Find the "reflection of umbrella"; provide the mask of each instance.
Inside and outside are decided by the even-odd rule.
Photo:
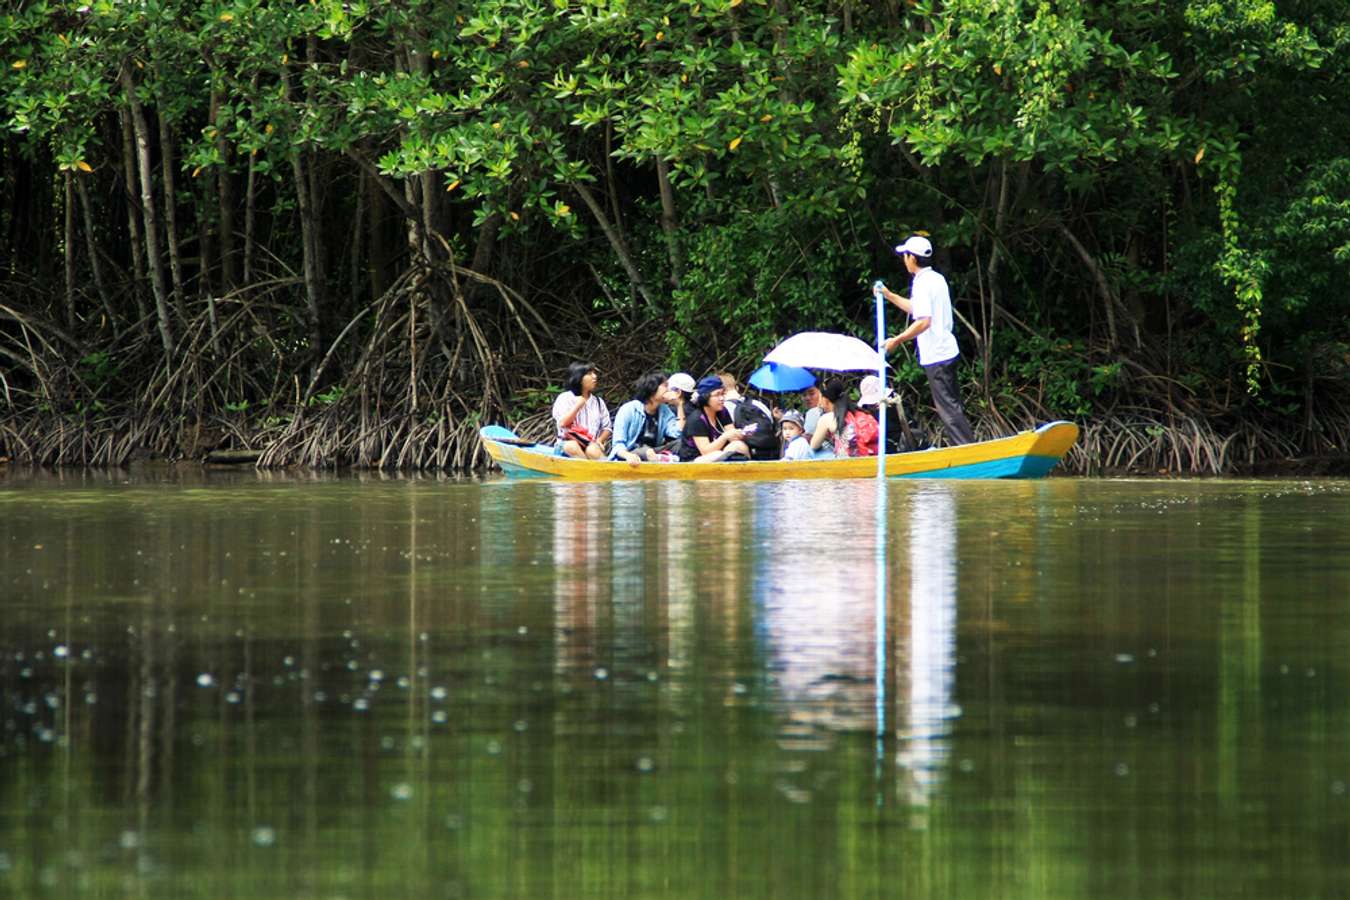
[[[814,384],[816,379],[806,368],[770,362],[763,365],[750,375],[748,380],[750,384],[762,390],[776,392],[785,392],[801,390]]]
[[[884,363],[877,350],[855,337],[831,333],[817,332],[803,332],[795,335],[785,340],[764,357],[766,362],[792,366],[838,371],[879,370]]]

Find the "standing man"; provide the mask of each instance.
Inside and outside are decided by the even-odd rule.
[[[888,300],[911,316],[912,322],[899,334],[887,339],[884,345],[888,354],[905,341],[915,339],[920,363],[927,377],[935,405],[952,444],[966,444],[974,441],[973,431],[964,414],[956,374],[959,350],[953,331],[953,316],[948,285],[944,277],[931,268],[932,244],[927,238],[915,234],[895,248],[912,278],[911,296],[907,298],[894,293],[878,281],[877,288]]]

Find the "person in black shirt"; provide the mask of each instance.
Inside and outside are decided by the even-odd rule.
[[[750,457],[750,451],[743,439],[743,432],[734,427],[730,413],[725,408],[726,394],[721,379],[715,376],[708,376],[698,382],[691,407],[686,411],[686,421],[680,448],[680,461],[717,462],[738,454],[746,458]]]

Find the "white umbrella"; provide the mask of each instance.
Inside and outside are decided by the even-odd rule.
[[[885,364],[877,350],[856,337],[832,333],[818,332],[802,332],[786,339],[764,357],[766,362],[809,368],[837,371],[881,371]]]

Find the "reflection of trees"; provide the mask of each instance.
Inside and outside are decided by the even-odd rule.
[[[1345,769],[1328,736],[1344,729],[1343,673],[1277,676],[1262,662],[1307,659],[1307,620],[1261,619],[1263,598],[1285,574],[1262,549],[1280,522],[1249,497],[1240,514],[1160,538],[1153,509],[1123,533],[1109,516],[1094,525],[1090,484],[1061,482],[1073,503],[1041,502],[1043,486],[891,485],[885,807],[874,807],[874,534],[866,485],[630,485],[490,487],[397,480],[364,484],[264,485],[165,495],[125,488],[109,511],[91,515],[103,487],[52,492],[50,512],[0,499],[0,561],[7,642],[0,669],[0,769],[0,896],[129,896],[530,895],[983,896],[991,873],[1017,897],[1099,887],[1092,866],[1135,878],[1126,894],[1150,895],[1138,857],[1179,868],[1168,841],[1217,854],[1279,832],[1297,885],[1335,893],[1315,835],[1342,818],[1331,784]],[[559,528],[575,529],[579,508],[586,541],[555,580]],[[963,726],[955,734],[957,586],[961,591]],[[1324,588],[1325,653],[1344,643],[1331,588]],[[1308,761],[1277,790],[1259,784],[1276,760]],[[1160,591],[1172,618],[1149,617],[1145,591]],[[822,543],[822,528],[842,521],[838,537]],[[1135,770],[1155,780],[1141,793]],[[1152,565],[1129,567],[1148,548]],[[1158,807],[1180,796],[1185,811]]]

